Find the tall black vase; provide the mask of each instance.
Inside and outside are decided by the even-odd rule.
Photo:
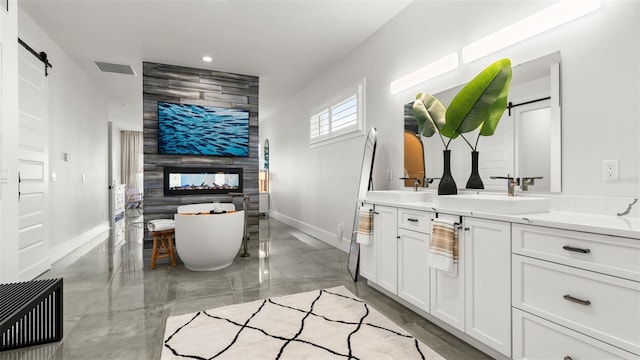
[[[472,169],[471,174],[467,182],[466,187],[468,189],[485,189],[478,170],[478,165],[479,151],[472,151]]]
[[[444,162],[444,169],[443,174],[440,180],[438,188],[438,195],[453,195],[457,194],[457,186],[451,174],[450,161],[450,157],[451,153],[450,150],[443,150]]]

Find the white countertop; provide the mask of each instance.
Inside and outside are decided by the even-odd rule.
[[[424,202],[402,203],[387,201],[377,201],[365,200],[366,203],[390,206],[416,210],[438,212],[455,215],[467,216],[502,221],[571,230],[631,238],[640,240],[640,218],[636,217],[620,216],[613,216],[575,212],[557,211],[552,211],[544,213],[509,215],[474,211],[464,211],[439,207],[438,202]]]

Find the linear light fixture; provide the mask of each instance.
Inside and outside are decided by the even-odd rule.
[[[391,82],[390,87],[391,93],[395,94],[443,74],[456,69],[459,65],[459,58],[458,53],[452,53],[435,61],[398,79]]]
[[[463,62],[468,63],[487,55],[522,41],[582,16],[601,8],[601,0],[563,0],[523,19],[472,43],[465,46],[462,50],[462,54]]]

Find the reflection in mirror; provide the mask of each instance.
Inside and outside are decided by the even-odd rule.
[[[363,158],[361,166],[360,178],[358,187],[353,226],[351,234],[351,238],[348,262],[347,266],[351,276],[354,281],[357,281],[359,262],[359,244],[356,242],[358,229],[359,211],[359,203],[365,199],[367,191],[372,189],[372,175],[374,163],[377,140],[377,132],[376,128],[371,128],[366,139],[363,154]]]
[[[479,172],[487,190],[504,191],[504,181],[490,179],[491,176],[510,176],[520,178],[543,177],[535,180],[526,190],[532,192],[561,192],[561,122],[560,99],[560,53],[556,52],[518,65],[513,66],[513,75],[509,95],[510,108],[504,114],[493,136],[482,137],[477,147],[480,153]],[[452,162],[454,177],[464,184],[470,173],[470,149],[461,141],[453,141],[452,146]],[[439,176],[438,169],[442,169],[442,146],[437,142],[425,141],[423,155],[428,177]],[[404,118],[405,130],[418,132],[412,109],[413,101],[404,105]],[[463,84],[435,94],[432,94],[447,106],[464,85]],[[413,160],[413,155],[405,151],[405,162]],[[476,136],[476,132],[469,134],[472,138]]]
[[[551,113],[549,101],[548,100],[541,102],[527,105],[517,109],[514,111],[515,135],[515,158],[518,159],[516,173],[521,178],[536,178],[541,177],[541,179],[535,179],[531,185],[538,192],[547,192],[551,191],[550,182],[550,145],[551,123]]]
[[[405,155],[404,164],[404,187],[414,187],[414,179],[418,179],[423,186],[424,184],[425,174],[424,151],[423,143],[419,135],[406,130],[404,131],[404,151]]]
[[[425,187],[426,169],[424,147],[422,136],[419,133],[418,125],[413,112],[413,102],[404,105],[404,172],[403,177],[408,179],[404,180],[404,187],[414,187],[414,181],[409,178],[416,178],[420,179],[421,185]],[[436,174],[431,174],[432,177]]]

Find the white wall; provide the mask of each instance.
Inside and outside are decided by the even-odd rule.
[[[47,211],[48,235],[50,255],[54,261],[108,229],[108,164],[107,101],[106,95],[54,41],[24,12],[19,11],[19,36],[35,49],[46,51],[53,66],[47,78],[49,95],[49,170],[57,174],[57,181],[49,183],[49,195]],[[70,161],[64,161],[64,153],[70,153]]]
[[[0,183],[0,283],[4,283],[18,281],[18,262],[17,221],[18,217],[17,206],[18,193],[17,178],[17,158],[13,155],[17,153],[18,145],[17,133],[18,129],[17,121],[18,115],[18,79],[17,6],[17,0],[9,0],[9,13],[0,10],[0,145],[0,168],[2,172],[2,178],[6,175],[8,179]]]
[[[377,189],[402,187],[401,177],[403,164],[402,128],[403,104],[412,100],[419,91],[434,93],[467,81],[493,61],[507,56],[517,64],[560,50],[562,58],[563,172],[563,194],[639,197],[639,107],[640,19],[639,2],[605,1],[598,11],[504,50],[471,63],[462,65],[460,69],[396,95],[390,95],[389,82],[452,52],[459,52],[464,45],[547,6],[546,2],[515,2],[477,1],[436,2],[416,1],[344,59],[325,72],[321,73],[294,97],[283,102],[279,108],[262,112],[267,115],[261,124],[261,140],[270,139],[271,173],[271,209],[283,217],[316,230],[328,239],[335,233],[337,223],[344,222],[347,228],[351,227],[364,137],[316,149],[309,149],[308,124],[309,109],[362,76],[367,78],[366,116],[368,127],[377,127],[379,134],[374,183]],[[621,182],[607,183],[602,181],[602,163],[603,159],[619,159]],[[470,158],[468,146],[455,143],[452,151],[462,153],[465,159]],[[393,171],[393,182],[386,181],[387,170]],[[463,187],[468,173],[456,179]]]

